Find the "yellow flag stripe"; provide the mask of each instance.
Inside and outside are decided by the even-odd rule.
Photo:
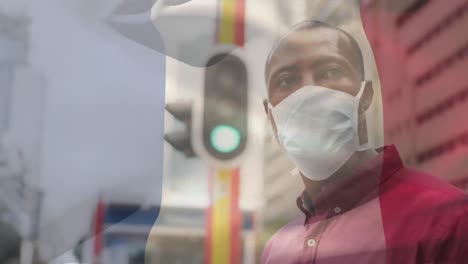
[[[236,0],[221,0],[221,24],[219,30],[219,36],[218,40],[220,43],[229,44],[234,43],[235,39],[235,16]]]
[[[214,206],[214,217],[212,235],[213,233],[213,239],[212,244],[214,247],[212,251],[213,256],[212,257],[213,263],[229,263],[230,257],[230,237],[229,214],[229,201],[227,197],[226,198],[222,198],[217,201]]]
[[[226,264],[230,262],[231,236],[230,217],[230,196],[229,192],[230,188],[231,176],[230,170],[221,169],[217,172],[216,179],[216,188],[221,191],[215,199],[213,206],[212,247],[213,245],[212,256],[212,263]]]
[[[211,205],[207,212],[207,236],[205,252],[206,259],[205,264],[236,264],[240,262],[240,251],[241,213],[238,207],[239,189],[239,168],[234,169],[220,169],[214,170],[211,176],[210,194],[212,201]]]

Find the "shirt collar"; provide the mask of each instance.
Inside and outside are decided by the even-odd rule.
[[[403,166],[398,152],[394,144],[377,149],[378,155],[374,158],[363,165],[354,173],[337,180],[331,181],[323,186],[313,200],[309,197],[305,191],[297,198],[296,202],[298,207],[306,216],[306,223],[315,217],[320,215],[339,214],[347,211],[361,204],[374,198],[378,195],[378,186],[392,175]]]

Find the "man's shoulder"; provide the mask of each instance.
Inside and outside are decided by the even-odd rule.
[[[403,167],[395,173],[395,177],[402,179],[405,183],[422,186],[420,187],[436,190],[442,190],[447,191],[446,188],[453,189],[452,191],[458,190],[457,188],[450,184],[441,177],[437,175],[437,176],[422,170],[412,168],[408,167]]]
[[[432,218],[436,217],[445,219],[454,217],[468,214],[468,196],[464,191],[445,181],[440,178],[425,172],[409,168],[402,168],[392,176],[392,178],[383,183],[380,189],[381,206],[390,208],[393,213],[396,212],[409,216],[422,215]]]
[[[413,169],[404,168],[399,171],[381,187],[380,204],[387,242],[397,247],[403,243],[415,243],[422,247],[426,259],[433,260],[442,257],[443,261],[430,263],[461,263],[452,259],[459,259],[449,254],[458,254],[468,248],[464,246],[468,241],[468,195],[464,191],[433,175]],[[450,261],[446,260],[450,257]]]

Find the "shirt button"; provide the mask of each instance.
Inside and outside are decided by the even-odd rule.
[[[334,210],[334,212],[338,214],[339,213],[341,212],[341,208],[339,207],[335,207]]]
[[[307,245],[310,247],[311,247],[315,246],[316,242],[314,239],[310,239],[307,241]]]

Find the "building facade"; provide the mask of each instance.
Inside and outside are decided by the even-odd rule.
[[[408,165],[427,171],[461,187],[466,188],[468,141],[468,128],[464,115],[468,107],[468,77],[465,70],[468,65],[468,38],[465,33],[468,22],[468,1],[462,0],[451,1],[450,4],[442,1],[418,0],[414,1],[403,1],[397,4],[392,1],[362,1],[362,14],[364,27],[376,57],[382,84],[385,142],[396,144]]]

